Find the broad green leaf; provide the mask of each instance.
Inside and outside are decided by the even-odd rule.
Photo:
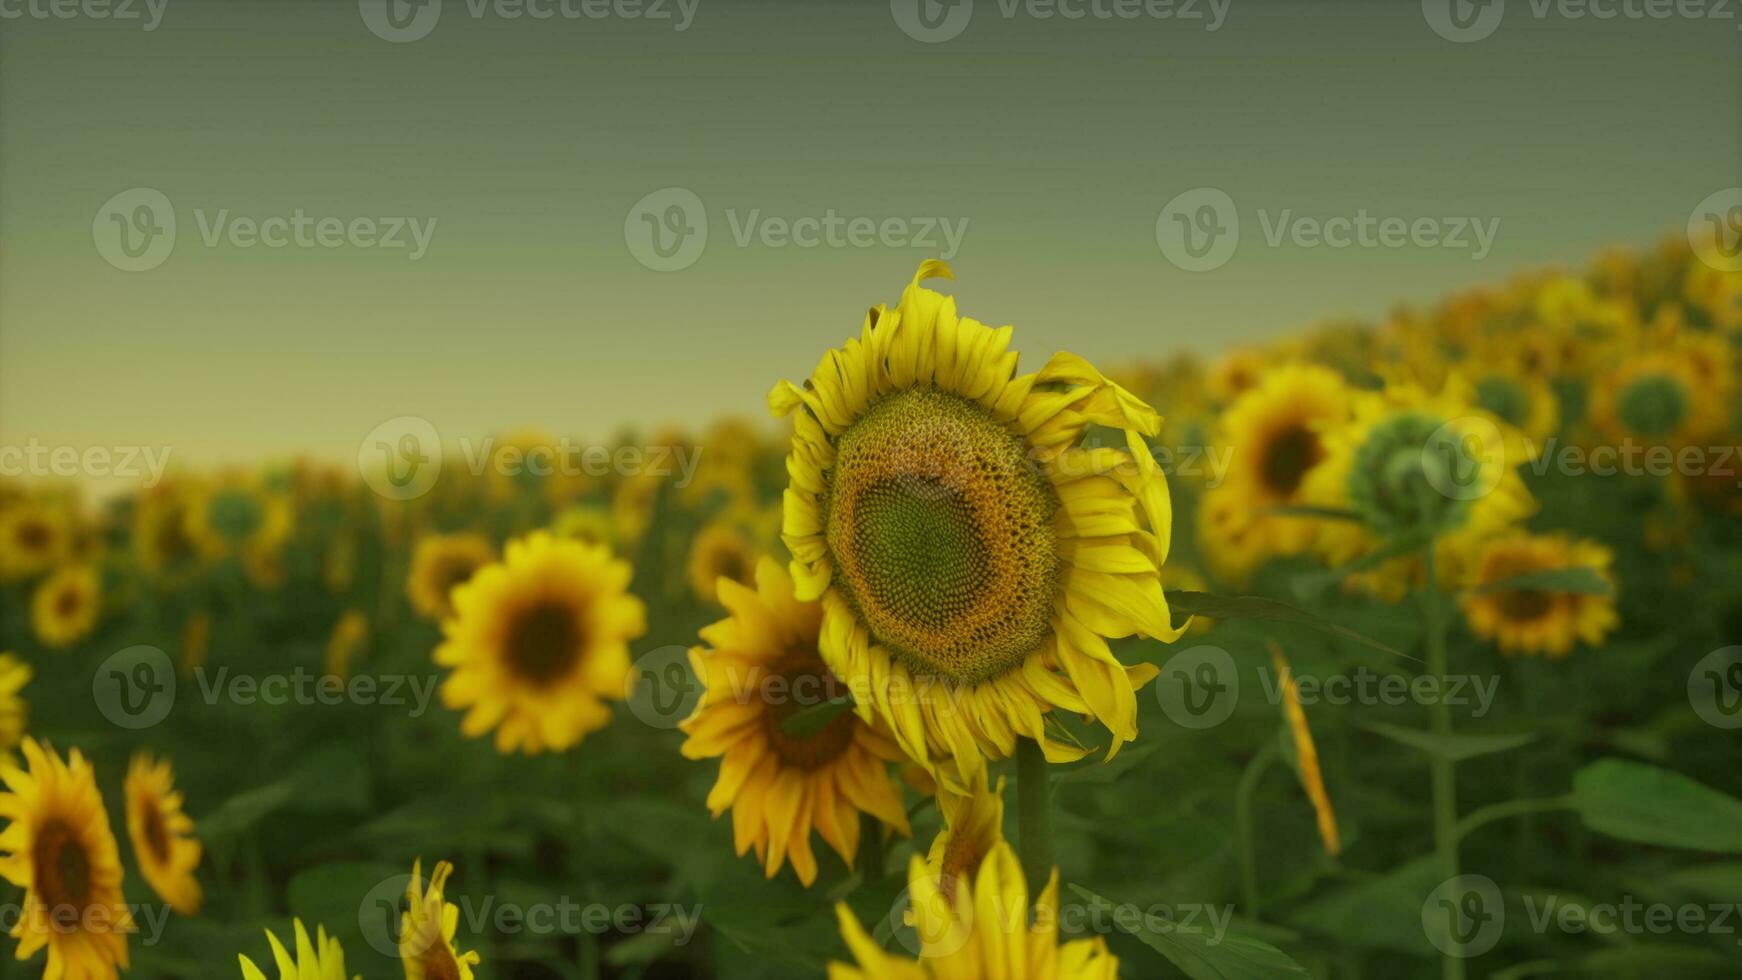
[[[1199,591],[1167,591],[1166,596],[1170,610],[1222,620],[1244,619],[1285,623],[1301,626],[1349,639],[1405,659],[1415,659],[1383,643],[1306,611],[1273,599],[1254,596],[1222,596]]]
[[[1446,758],[1455,762],[1483,755],[1511,750],[1533,742],[1539,737],[1536,733],[1492,734],[1458,734],[1442,737],[1430,731],[1376,722],[1361,725],[1365,729],[1433,756]]]
[[[1661,846],[1729,853],[1742,853],[1742,802],[1675,772],[1643,763],[1617,759],[1603,759],[1584,767],[1574,778],[1574,796],[1583,821],[1593,830],[1624,840]]]
[[[1167,959],[1194,980],[1265,980],[1284,977],[1309,977],[1308,972],[1285,953],[1255,937],[1230,933],[1218,937],[1210,931],[1190,931],[1177,928],[1151,928],[1145,918],[1143,926],[1134,933],[1135,938]],[[1087,901],[1111,907],[1117,904],[1073,883],[1071,889]]]
[[[1538,591],[1601,596],[1611,595],[1612,586],[1594,569],[1585,566],[1565,569],[1540,571],[1525,573],[1483,585],[1473,590],[1473,595],[1504,591]]]
[[[1436,955],[1422,929],[1421,909],[1423,901],[1443,879],[1437,860],[1430,855],[1412,860],[1386,873],[1357,881],[1315,897],[1288,918],[1288,924],[1306,931],[1335,938],[1339,943],[1354,947],[1382,948],[1422,957]]]

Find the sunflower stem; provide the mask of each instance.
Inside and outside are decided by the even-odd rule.
[[[1016,751],[1018,792],[1019,799],[1018,828],[1021,861],[1031,895],[1036,895],[1046,886],[1054,866],[1052,850],[1052,825],[1050,807],[1050,776],[1044,755],[1038,742],[1028,738],[1019,738]]]
[[[1252,814],[1255,791],[1263,775],[1277,759],[1276,741],[1267,739],[1250,761],[1243,772],[1238,785],[1235,803],[1235,818],[1239,852],[1243,902],[1246,917],[1255,922],[1260,921],[1261,903],[1256,870],[1254,828]]]
[[[885,877],[885,844],[880,821],[868,814],[861,814],[860,846],[858,858],[865,883],[877,883]]]
[[[1458,848],[1459,837],[1454,762],[1448,753],[1436,753],[1430,758],[1435,849],[1441,876],[1447,882],[1460,876]],[[1446,633],[1448,625],[1443,599],[1440,594],[1434,541],[1430,538],[1423,547],[1422,555],[1424,572],[1422,604],[1430,674],[1443,683],[1448,669]],[[1444,699],[1434,699],[1429,706],[1432,731],[1443,744],[1449,744],[1454,732],[1450,704]],[[1463,980],[1465,973],[1464,959],[1448,954],[1442,956],[1442,976],[1447,980]],[[1459,936],[1455,907],[1447,906],[1447,937]]]

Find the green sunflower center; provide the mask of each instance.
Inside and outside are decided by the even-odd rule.
[[[585,638],[577,613],[569,604],[555,601],[543,601],[523,609],[511,619],[507,629],[503,649],[507,665],[515,675],[534,686],[543,687],[570,673],[580,656]]]
[[[1468,514],[1471,496],[1450,491],[1479,484],[1483,464],[1479,447],[1434,416],[1408,411],[1387,419],[1375,426],[1355,454],[1348,487],[1352,506],[1373,529],[1388,537],[1413,532],[1445,531],[1462,525]]]
[[[1664,436],[1676,430],[1687,417],[1689,409],[1688,393],[1679,381],[1668,376],[1655,375],[1642,378],[1627,386],[1620,394],[1617,405],[1618,416],[1629,431],[1647,437]]]
[[[979,405],[955,394],[918,387],[883,397],[840,437],[825,509],[825,535],[839,584],[876,639],[917,673],[971,682],[985,681],[1016,668],[1046,637],[1058,584],[1059,555],[1052,522],[1058,502],[1049,482],[1024,452],[1024,444]]]
[[[91,895],[91,875],[90,860],[83,843],[66,824],[58,820],[51,820],[40,828],[36,836],[32,854],[35,885],[43,902],[51,913],[69,908],[82,910],[89,904]]]
[[[1479,406],[1511,425],[1522,426],[1528,421],[1530,413],[1530,395],[1524,387],[1508,377],[1489,376],[1481,379],[1474,388]]]
[[[1288,498],[1297,491],[1306,474],[1323,456],[1322,444],[1317,434],[1303,425],[1292,424],[1274,433],[1265,445],[1260,474],[1264,486],[1279,497]]]

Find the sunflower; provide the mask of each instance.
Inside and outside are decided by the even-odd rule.
[[[1252,575],[1272,557],[1269,544],[1260,532],[1260,524],[1238,495],[1221,485],[1209,489],[1199,497],[1196,520],[1193,525],[1198,550],[1207,568],[1219,582],[1239,586],[1248,582]],[[1172,587],[1164,567],[1164,584]]]
[[[460,953],[454,943],[460,909],[444,899],[445,886],[454,866],[445,860],[437,863],[429,880],[427,891],[423,890],[421,861],[416,861],[407,889],[408,908],[403,914],[399,943],[399,951],[406,980],[472,980],[474,967],[482,959],[476,951]]]
[[[729,522],[715,521],[704,526],[696,535],[692,543],[688,563],[688,575],[690,586],[696,597],[707,603],[717,603],[717,583],[723,578],[745,585],[752,583],[756,560],[756,549],[747,537]]]
[[[626,544],[638,543],[651,525],[664,481],[663,477],[646,469],[638,469],[622,476],[615,487],[611,502],[611,522],[617,539]]]
[[[194,488],[187,503],[186,533],[205,557],[216,560],[234,557],[262,562],[264,556],[276,552],[290,535],[294,514],[288,496],[256,476],[233,471]]]
[[[193,837],[194,823],[184,812],[182,794],[174,788],[173,770],[167,761],[154,761],[147,752],[139,752],[131,761],[124,785],[128,832],[141,873],[156,893],[176,911],[184,915],[196,915],[202,902],[202,891],[194,875],[202,854],[201,843]]]
[[[1265,353],[1251,348],[1236,348],[1225,353],[1210,366],[1204,383],[1209,396],[1216,404],[1228,404],[1260,382],[1269,357]]]
[[[822,653],[832,671],[851,686],[863,718],[882,717],[905,753],[924,765],[949,756],[962,774],[1014,751],[1018,736],[1036,740],[1052,762],[1075,760],[1087,751],[1049,737],[1043,716],[1056,707],[1098,720],[1112,732],[1109,755],[1136,735],[1136,691],[1159,672],[1153,665],[1127,667],[1114,657],[1105,639],[1134,635],[1175,639],[1158,573],[1168,551],[1172,515],[1166,481],[1143,438],[1160,430],[1157,414],[1074,354],[1056,354],[1037,374],[1019,375],[1009,327],[996,330],[956,314],[954,301],[918,284],[927,277],[952,278],[948,265],[927,260],[893,309],[873,308],[858,337],[827,353],[803,388],[783,381],[770,392],[771,409],[794,420],[783,530],[799,599],[824,601]],[[1122,434],[1127,449],[1082,445],[1090,425]]]
[[[1270,513],[1276,509],[1302,505],[1305,478],[1325,457],[1324,433],[1343,424],[1349,416],[1349,394],[1342,378],[1326,368],[1310,365],[1287,365],[1267,372],[1257,383],[1235,399],[1220,420],[1220,443],[1232,452],[1222,487],[1251,516],[1257,533],[1273,555],[1299,554],[1310,546],[1317,523],[1306,518]]]
[[[544,429],[529,427],[501,433],[492,438],[486,464],[486,485],[492,498],[500,503],[536,498],[542,486],[565,468],[557,438]]]
[[[440,689],[446,707],[468,709],[461,730],[471,738],[495,728],[495,744],[499,752],[563,750],[609,722],[612,713],[604,700],[624,698],[630,669],[629,642],[646,631],[644,604],[627,591],[633,570],[605,548],[556,539],[544,531],[508,543],[504,560],[486,566],[453,593],[455,615],[442,623],[445,639],[433,654],[437,664],[454,669]]]
[[[1493,368],[1474,368],[1468,374],[1477,406],[1507,424],[1517,429],[1533,443],[1544,443],[1555,434],[1560,424],[1559,402],[1551,386],[1542,377],[1535,377],[1518,368],[1509,366]]]
[[[481,568],[496,560],[495,550],[484,536],[476,534],[429,535],[418,541],[412,560],[406,586],[407,594],[414,609],[427,619],[440,621],[453,616],[452,594],[454,589],[468,580]]]
[[[995,787],[989,787],[987,773],[981,768],[972,777],[966,794],[940,793],[936,799],[945,821],[945,827],[934,840],[926,858],[928,871],[937,877],[942,895],[953,902],[959,883],[974,881],[985,860],[1003,840],[1005,782],[1001,776]]]
[[[1691,445],[1724,427],[1725,411],[1721,387],[1712,375],[1717,368],[1685,345],[1643,351],[1624,361],[1595,386],[1590,415],[1603,436],[1616,446],[1631,441],[1674,448]]]
[[[57,570],[38,585],[32,596],[32,628],[39,641],[51,649],[65,649],[87,636],[95,625],[100,611],[101,593],[100,581],[95,569],[85,565],[69,565]]]
[[[722,758],[720,773],[706,803],[715,818],[732,809],[736,852],[741,856],[753,847],[769,878],[788,860],[807,888],[819,872],[809,838],[813,828],[850,868],[857,853],[863,811],[905,835],[910,832],[899,789],[885,764],[903,759],[898,748],[873,722],[842,710],[812,735],[785,732],[783,722],[811,703],[846,698],[846,686],[829,670],[817,649],[825,614],[819,603],[795,599],[793,583],[777,562],[764,558],[756,568],[754,589],[729,579],[719,582],[719,599],[731,615],[701,630],[706,646],[691,650],[693,669],[706,688],[692,715],[679,726],[688,736],[680,749],[687,759]]]
[[[364,650],[370,638],[369,621],[363,613],[357,610],[350,610],[341,615],[332,629],[326,646],[323,673],[341,680],[349,680],[352,675],[352,662],[360,651]]]
[[[13,582],[33,578],[48,571],[62,561],[72,549],[74,534],[71,518],[65,508],[20,495],[0,506],[0,581]]]
[[[199,546],[190,535],[189,495],[178,485],[163,483],[140,495],[135,504],[132,523],[132,543],[141,567],[153,576],[176,578],[196,567],[202,556]]]
[[[612,545],[616,542],[611,514],[602,507],[578,504],[566,508],[559,513],[551,523],[549,529],[556,537],[592,545]]]
[[[1467,591],[1461,601],[1466,620],[1476,635],[1496,642],[1504,653],[1546,654],[1554,659],[1566,656],[1577,641],[1596,647],[1618,623],[1613,592],[1612,553],[1600,544],[1559,534],[1531,535],[1520,532],[1492,539],[1482,546],[1466,576]],[[1594,571],[1610,586],[1607,594],[1567,592],[1544,588],[1492,589],[1493,585],[1522,575],[1582,568]]]
[[[312,942],[301,920],[293,920],[295,956],[291,955],[272,932],[266,932],[280,980],[345,980],[346,974],[343,951],[337,939],[328,936],[323,927],[317,926],[317,932]],[[244,980],[268,980],[265,974],[245,955],[238,955]]]
[[[21,696],[22,689],[33,679],[33,669],[10,652],[0,653],[0,762],[7,762],[11,760],[10,750],[17,745],[24,732],[28,717],[28,704]]]
[[[25,890],[21,913],[9,934],[19,942],[14,956],[22,962],[47,946],[46,976],[68,980],[114,980],[129,963],[126,934],[135,928],[122,894],[123,871],[116,843],[91,766],[76,748],[64,763],[53,750],[27,737],[20,745],[29,771],[7,764],[0,773],[9,792],[0,793],[0,814],[10,821],[0,836],[0,876]]]
[[[1058,876],[1055,869],[1031,914],[1028,889],[1017,856],[1009,844],[1000,840],[986,857],[971,882],[965,879],[956,884],[953,896],[944,896],[940,880],[917,855],[910,862],[908,895],[922,947],[918,961],[887,953],[871,938],[845,903],[837,904],[837,914],[844,939],[857,964],[830,963],[828,980],[969,980],[973,978],[1021,978],[1025,980],[1117,980],[1119,963],[1100,936],[1059,944]]]

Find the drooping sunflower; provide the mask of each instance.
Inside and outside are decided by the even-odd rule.
[[[32,596],[32,628],[38,640],[51,649],[64,649],[86,637],[96,625],[101,605],[101,587],[97,571],[88,565],[68,565],[57,570],[38,585]]]
[[[1346,422],[1350,411],[1348,387],[1335,372],[1314,365],[1287,365],[1271,370],[1232,403],[1221,419],[1218,443],[1230,451],[1222,492],[1231,496],[1252,517],[1256,534],[1274,555],[1300,554],[1312,543],[1317,521],[1274,513],[1275,509],[1302,505],[1305,477],[1326,457],[1325,434]]]
[[[880,305],[867,315],[860,335],[825,355],[804,387],[781,381],[769,394],[772,411],[794,420],[783,530],[798,597],[824,602],[822,656],[861,700],[858,711],[885,720],[903,751],[922,764],[953,758],[961,775],[1014,751],[1018,737],[1035,739],[1053,762],[1080,758],[1086,751],[1049,737],[1043,716],[1055,708],[1092,716],[1111,730],[1111,752],[1136,736],[1136,690],[1158,674],[1154,665],[1126,667],[1109,651],[1108,637],[1176,638],[1159,579],[1172,525],[1167,484],[1143,437],[1159,431],[1158,415],[1075,354],[1057,353],[1038,373],[1018,375],[1009,326],[997,330],[956,314],[954,300],[919,285],[924,278],[952,278],[948,265],[924,262],[894,310]],[[1125,449],[1084,444],[1091,425],[1113,430],[1125,440]]]
[[[1602,435],[1615,446],[1630,442],[1675,448],[1692,445],[1722,429],[1726,422],[1722,388],[1711,375],[1714,367],[1694,356],[1685,345],[1645,351],[1625,360],[1594,387],[1590,416]]]
[[[494,728],[497,751],[531,753],[568,748],[610,721],[609,699],[623,699],[630,669],[629,642],[646,631],[644,603],[627,591],[632,572],[627,562],[614,558],[607,548],[556,539],[544,531],[509,542],[503,561],[486,566],[453,593],[455,615],[442,623],[445,639],[433,654],[437,664],[454,669],[440,689],[446,707],[468,709],[461,731],[472,738]]]
[[[117,846],[91,766],[76,748],[65,762],[51,749],[27,737],[20,745],[28,769],[5,765],[0,774],[9,792],[0,793],[0,816],[10,821],[0,836],[0,876],[25,890],[22,909],[9,935],[18,940],[16,959],[25,961],[47,947],[46,976],[71,980],[114,980],[129,963],[127,934],[135,928],[122,894],[123,871]]]
[[[461,953],[454,943],[459,917],[459,907],[445,901],[444,892],[446,883],[453,870],[453,865],[446,861],[437,862],[424,891],[420,860],[415,863],[406,894],[409,908],[403,913],[399,943],[399,953],[407,980],[473,980],[473,968],[482,960],[477,951]]]
[[[293,919],[295,956],[291,954],[272,932],[266,932],[280,980],[346,980],[344,953],[337,939],[326,935],[324,928],[318,925],[316,935],[312,941],[301,921]],[[243,980],[268,980],[267,976],[246,955],[238,954]]]
[[[1021,978],[1025,980],[1117,980],[1119,963],[1100,936],[1059,944],[1058,874],[1055,870],[1031,912],[1029,894],[1017,856],[1009,844],[1000,840],[986,857],[971,882],[964,879],[955,886],[953,897],[944,897],[940,880],[917,855],[910,864],[908,893],[922,949],[918,960],[887,953],[873,940],[844,902],[836,907],[844,939],[857,964],[830,963],[828,980],[972,980],[980,978]]]
[[[1613,592],[1612,551],[1598,543],[1559,534],[1533,535],[1520,532],[1491,539],[1481,547],[1467,574],[1467,589],[1460,603],[1472,632],[1495,642],[1503,652],[1566,657],[1577,641],[1596,647],[1618,623]],[[1490,589],[1494,585],[1523,575],[1581,568],[1593,570],[1610,586],[1608,594],[1558,591],[1546,588]]]
[[[0,653],[0,762],[10,761],[12,748],[18,744],[24,732],[28,718],[28,704],[21,695],[23,689],[33,678],[33,669],[10,652]]]
[[[202,903],[202,891],[194,873],[202,856],[202,845],[194,836],[194,822],[183,812],[183,795],[175,789],[173,769],[167,760],[154,760],[147,752],[139,752],[131,761],[124,785],[128,833],[141,873],[151,887],[174,910],[184,915],[196,915]]]
[[[708,603],[717,603],[717,584],[722,578],[746,585],[752,584],[757,557],[755,547],[746,535],[727,521],[714,521],[700,528],[692,542],[687,567],[690,587],[697,598]]]
[[[1317,827],[1326,852],[1334,857],[1341,852],[1341,841],[1334,810],[1325,787],[1316,747],[1301,700],[1298,685],[1281,647],[1273,641],[1268,641],[1272,662],[1280,680],[1283,713],[1295,754],[1295,768],[1300,782],[1314,808]]]
[[[71,518],[66,509],[20,493],[0,506],[0,581],[14,582],[36,577],[56,566],[72,550],[74,534]]]
[[[706,803],[716,818],[732,810],[736,852],[741,856],[753,848],[768,877],[773,877],[787,860],[807,888],[819,871],[810,840],[813,828],[850,868],[857,854],[863,812],[904,834],[910,833],[900,791],[886,765],[903,759],[899,749],[874,721],[844,710],[811,735],[798,735],[782,729],[786,719],[809,705],[845,698],[848,692],[817,651],[825,614],[818,602],[796,600],[792,581],[776,561],[764,558],[757,566],[754,589],[723,578],[718,595],[730,616],[700,631],[706,646],[691,650],[692,666],[706,688],[691,716],[679,725],[688,736],[681,749],[686,759],[722,758],[720,773]]]
[[[414,551],[406,584],[407,594],[414,609],[425,618],[439,622],[453,616],[452,593],[454,588],[470,579],[477,570],[494,561],[497,554],[488,539],[478,534],[429,535],[419,540]]]
[[[1005,839],[1003,834],[1005,781],[1001,776],[995,786],[989,786],[987,772],[982,768],[970,779],[967,794],[941,793],[936,797],[946,825],[933,842],[926,858],[929,871],[938,877],[940,893],[953,902],[959,883],[974,881],[983,863]]]

